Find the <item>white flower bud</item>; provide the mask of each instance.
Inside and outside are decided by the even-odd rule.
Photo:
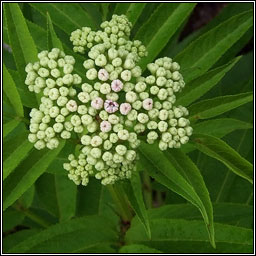
[[[64,127],[62,123],[55,123],[53,126],[53,128],[56,133],[60,133],[63,129],[63,127]]]
[[[103,94],[107,94],[111,92],[111,88],[109,84],[108,83],[104,83],[101,85],[100,92]]]
[[[107,64],[107,60],[105,56],[102,54],[100,54],[100,56],[99,54],[95,60],[95,64],[98,66],[102,67],[106,65]]]
[[[160,121],[158,124],[158,128],[160,132],[164,132],[167,131],[168,127],[168,123],[164,121]]]
[[[138,121],[143,124],[147,123],[149,120],[149,118],[147,114],[143,113],[139,113],[137,117]]]
[[[69,100],[67,104],[66,103],[66,108],[71,112],[75,112],[77,109],[77,105],[76,101],[72,100]]]
[[[39,76],[44,78],[49,76],[49,71],[45,68],[41,68],[38,70],[38,74]]]
[[[98,73],[98,79],[102,81],[107,81],[109,78],[109,74],[107,70],[105,69],[100,69]]]
[[[120,80],[116,79],[118,80],[113,80],[111,84],[111,87],[113,91],[118,92],[121,90],[122,90],[123,86],[123,84]]]
[[[45,149],[45,142],[42,140],[38,140],[34,145],[35,148],[39,150],[43,149],[44,147]]]
[[[118,135],[117,133],[119,139],[124,140],[128,140],[129,136],[129,132],[126,130],[125,129],[118,131]]]
[[[160,141],[159,144],[159,149],[163,151],[164,151],[168,148],[168,144],[162,141]]]
[[[62,78],[63,83],[67,85],[69,85],[73,83],[73,76],[71,74],[67,74],[63,76],[65,77]]]
[[[90,146],[96,147],[100,146],[102,143],[103,142],[101,137],[97,136],[93,136],[90,143],[92,145]]]
[[[136,101],[137,97],[136,93],[132,91],[128,91],[130,92],[127,92],[125,98],[126,96],[126,101],[130,103],[132,103]]]
[[[71,133],[68,131],[64,130],[63,132],[62,130],[60,137],[61,135],[61,138],[65,139],[69,139],[71,137]]]
[[[147,98],[145,99],[144,99],[142,104],[144,109],[147,110],[151,110],[153,107],[153,100],[151,98]]]
[[[121,78],[125,81],[130,81],[131,79],[131,71],[127,70],[125,70],[121,72]]]
[[[54,106],[50,108],[49,113],[50,117],[54,118],[58,116],[59,112],[59,108],[56,106]]]
[[[97,73],[98,73],[96,69],[94,68],[89,69],[86,73],[86,75],[87,79],[91,80],[95,80],[97,77]]]
[[[115,114],[111,114],[110,116],[109,114],[108,121],[112,124],[118,124],[119,120],[119,117],[116,115]]]
[[[94,68],[94,61],[90,59],[89,59],[85,61],[84,61],[83,65],[85,69],[89,69]]]

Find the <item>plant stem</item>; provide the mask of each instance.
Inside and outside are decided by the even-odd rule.
[[[124,192],[121,187],[119,187],[116,185],[109,185],[107,186],[115,203],[117,207],[117,210],[123,221],[127,222],[131,220],[133,216],[132,213],[131,209],[129,206],[128,200]]]

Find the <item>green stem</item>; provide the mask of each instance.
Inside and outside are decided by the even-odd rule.
[[[123,221],[130,221],[132,218],[133,217],[131,209],[129,206],[129,204],[126,196],[124,192],[121,187],[119,187],[116,185],[107,185],[108,189],[117,207],[117,210]]]
[[[13,208],[17,210],[18,211],[22,212],[25,216],[29,218],[36,223],[41,226],[45,228],[49,227],[50,223],[49,223],[43,219],[39,216],[34,213],[28,209],[23,207],[22,205],[18,204],[14,205],[13,204]]]

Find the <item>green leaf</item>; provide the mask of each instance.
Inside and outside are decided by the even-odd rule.
[[[30,3],[30,5],[38,11],[44,16],[46,17],[47,13],[47,11],[50,15],[53,23],[69,35],[72,32],[77,29],[87,26],[92,28],[92,29],[96,28],[96,26],[93,21],[90,17],[87,12],[84,11],[82,7],[78,4],[72,3],[50,3],[46,4],[42,3]]]
[[[104,22],[107,18],[109,11],[109,7],[110,3],[100,3],[102,15],[102,19]]]
[[[34,235],[40,231],[39,229],[25,229],[20,231],[19,231],[9,235],[3,239],[3,252],[5,253],[11,248],[17,244],[28,238],[30,236]]]
[[[7,252],[12,253],[16,252],[21,253],[75,253],[81,251],[86,252],[92,247],[99,246],[103,243],[113,243],[117,240],[117,236],[116,231],[112,230],[105,218],[97,216],[88,216],[86,217],[73,219],[60,224],[55,225],[48,228],[32,236],[20,243],[16,245]]]
[[[143,10],[146,5],[146,3],[131,3],[126,13],[126,15],[128,19],[132,24],[133,25],[135,24],[139,17],[142,13]]]
[[[19,164],[29,153],[32,148],[33,148],[33,144],[29,142],[27,138],[27,134],[23,134],[23,140],[21,143],[17,144],[16,143],[16,147],[10,155],[4,160],[3,165],[3,180],[5,180],[10,174]]]
[[[192,138],[192,142],[197,148],[198,149],[209,156],[214,158],[220,161],[236,174],[246,179],[251,183],[253,182],[253,168],[252,164],[245,159],[237,152],[233,149],[227,144],[223,141],[215,137],[201,134],[194,134]]]
[[[48,173],[44,173],[36,180],[35,185],[36,191],[36,195],[38,199],[38,207],[47,211],[48,213],[57,218],[59,217],[59,208],[57,198],[57,193],[55,185],[55,175],[53,175]],[[47,189],[44,188],[48,187],[47,188]]]
[[[89,2],[82,3],[80,2],[79,4],[90,17],[94,22],[97,28],[99,29],[101,24],[102,20],[100,9],[100,4],[96,3],[87,3]]]
[[[193,129],[194,133],[197,133],[210,135],[214,136],[218,138],[221,138],[230,133],[233,131],[241,129],[250,129],[254,126],[250,123],[230,118],[219,118],[221,119],[216,119],[204,121],[197,123],[193,125]]]
[[[67,175],[55,175],[55,181],[56,195],[58,204],[59,212],[59,216],[60,222],[68,220],[74,216],[76,211],[76,206],[77,186],[68,177]]]
[[[20,124],[20,121],[15,119],[14,119],[10,121],[9,121],[3,125],[3,138],[4,138],[16,127]]]
[[[140,161],[141,167],[149,173],[149,175],[168,188],[177,193],[196,206],[200,211],[202,215],[207,226],[207,230],[211,229],[210,230],[210,241],[214,247],[214,243],[212,218],[210,202],[207,200],[208,196],[206,195],[207,191],[205,187],[201,178],[197,181],[194,176],[200,177],[197,172],[198,170],[193,167],[193,169],[189,175],[189,177],[193,177],[194,180],[191,182],[188,181],[188,177],[184,178],[184,170],[176,169],[176,165],[171,162],[159,149],[157,145],[147,145],[146,143],[142,142],[139,148],[140,154]],[[194,186],[196,182],[201,185],[199,186],[204,189],[200,193],[200,197],[197,193],[197,189]],[[186,159],[187,163],[186,164],[191,161]]]
[[[217,84],[234,65],[239,61],[241,57],[237,57],[229,63],[208,72],[194,80],[188,83],[182,91],[177,98],[176,104],[186,106],[190,105],[192,103],[198,99],[202,96]]]
[[[234,95],[222,96],[214,98],[201,101],[191,105],[188,109],[191,117],[190,119],[192,120],[203,119],[211,118],[215,116],[219,115],[236,108],[253,100],[253,95],[252,91],[247,93],[243,93]]]
[[[186,82],[190,81],[201,75],[214,65],[227,50],[240,39],[253,24],[253,12],[250,10],[234,16],[218,25],[195,40],[191,43],[181,52],[175,57],[175,61],[179,63],[184,71],[187,69],[185,77]]]
[[[123,184],[124,189],[130,203],[135,212],[142,223],[150,239],[151,235],[148,218],[146,209],[145,204],[143,199],[142,188],[139,172],[134,172],[132,176],[130,181]]]
[[[22,81],[25,81],[26,74],[25,73],[25,67],[29,62],[33,62],[37,61],[37,50],[33,39],[30,34],[24,18],[18,4],[14,3],[4,3],[4,11],[7,24],[8,31],[8,35],[10,42],[13,54],[19,74],[21,77]]]
[[[25,216],[24,214],[20,212],[10,208],[11,209],[6,210],[3,214],[3,232],[4,232],[8,231],[12,229],[16,226],[20,224],[23,220]]]
[[[137,253],[135,254],[142,253],[149,253],[153,254],[164,253],[156,249],[152,248],[149,247],[142,244],[133,244],[131,245],[126,245],[120,248],[119,253],[126,253],[124,254],[131,253]]]
[[[227,203],[213,203],[214,214],[214,218],[215,222],[219,223],[223,223],[233,225],[246,225],[242,227],[250,228],[252,227],[253,219],[253,207],[245,204]],[[149,209],[148,214],[150,219],[164,218],[165,219],[176,219],[197,220],[201,220],[201,215],[197,208],[190,204],[168,204],[170,205],[165,205],[158,208]],[[238,222],[247,220],[247,223],[240,223]],[[140,220],[134,220],[134,224],[138,222]]]
[[[129,8],[131,4],[132,3],[117,3],[114,10],[114,14],[120,15],[125,14],[126,14],[126,13]]]
[[[17,116],[22,117],[24,116],[24,113],[22,104],[19,93],[18,92],[16,86],[12,77],[8,71],[4,63],[3,65],[3,89],[13,107],[17,115]]]
[[[213,247],[215,247],[214,236],[213,210],[211,200],[207,189],[200,171],[190,158],[184,154],[181,150],[177,149],[171,149],[173,150],[168,150],[165,154],[175,167],[178,172],[182,174],[189,184],[193,187],[203,204],[203,209],[200,209],[202,215],[205,222],[208,233],[209,233],[209,237]]]
[[[117,3],[114,10],[114,14],[121,15],[123,14],[127,16],[128,20],[134,25],[142,12],[146,4],[147,3]]]
[[[212,248],[208,243],[207,234],[202,221],[192,221],[177,219],[154,219],[150,221],[152,233],[152,238],[150,241],[147,237],[145,231],[140,223],[136,225],[131,224],[131,228],[127,231],[125,239],[128,244],[134,243],[152,247],[165,253],[209,253],[253,253],[253,234],[252,230],[244,228],[216,223],[215,225],[216,235],[216,248]]]
[[[65,143],[64,141],[61,141],[58,148],[51,151],[45,150],[40,151],[32,153],[27,159],[21,163],[19,170],[14,171],[6,180],[3,186],[3,191],[5,192],[3,196],[3,211],[7,208],[17,200],[25,191],[31,187],[31,186],[37,179],[46,169],[49,165],[55,158],[63,147]]]
[[[195,3],[164,3],[160,5],[150,17],[150,18],[141,28],[136,35],[135,38],[141,40],[146,47],[148,52],[148,56],[143,58],[138,64],[145,70],[146,65],[155,59],[168,42],[184,21],[189,15],[192,11],[195,6]]]
[[[53,48],[57,48],[61,50],[63,50],[62,44],[60,40],[59,39],[56,34],[52,23],[51,18],[48,12],[47,13],[47,38],[48,50],[51,50]]]
[[[18,71],[8,69],[8,71],[12,77],[16,85],[16,87],[21,98],[21,99],[23,106],[25,106],[29,108],[37,108],[38,106],[37,100],[34,93],[29,91],[27,85],[25,85],[24,81],[23,83],[19,75]]]

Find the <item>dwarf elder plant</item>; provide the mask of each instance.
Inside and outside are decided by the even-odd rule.
[[[253,6],[249,3],[228,3],[216,17],[196,31],[184,34],[197,7],[194,3],[4,3],[3,118],[3,228],[4,234],[3,253],[249,253],[253,252],[252,216],[253,178],[252,100],[253,66],[252,52],[243,50],[253,35]]]

